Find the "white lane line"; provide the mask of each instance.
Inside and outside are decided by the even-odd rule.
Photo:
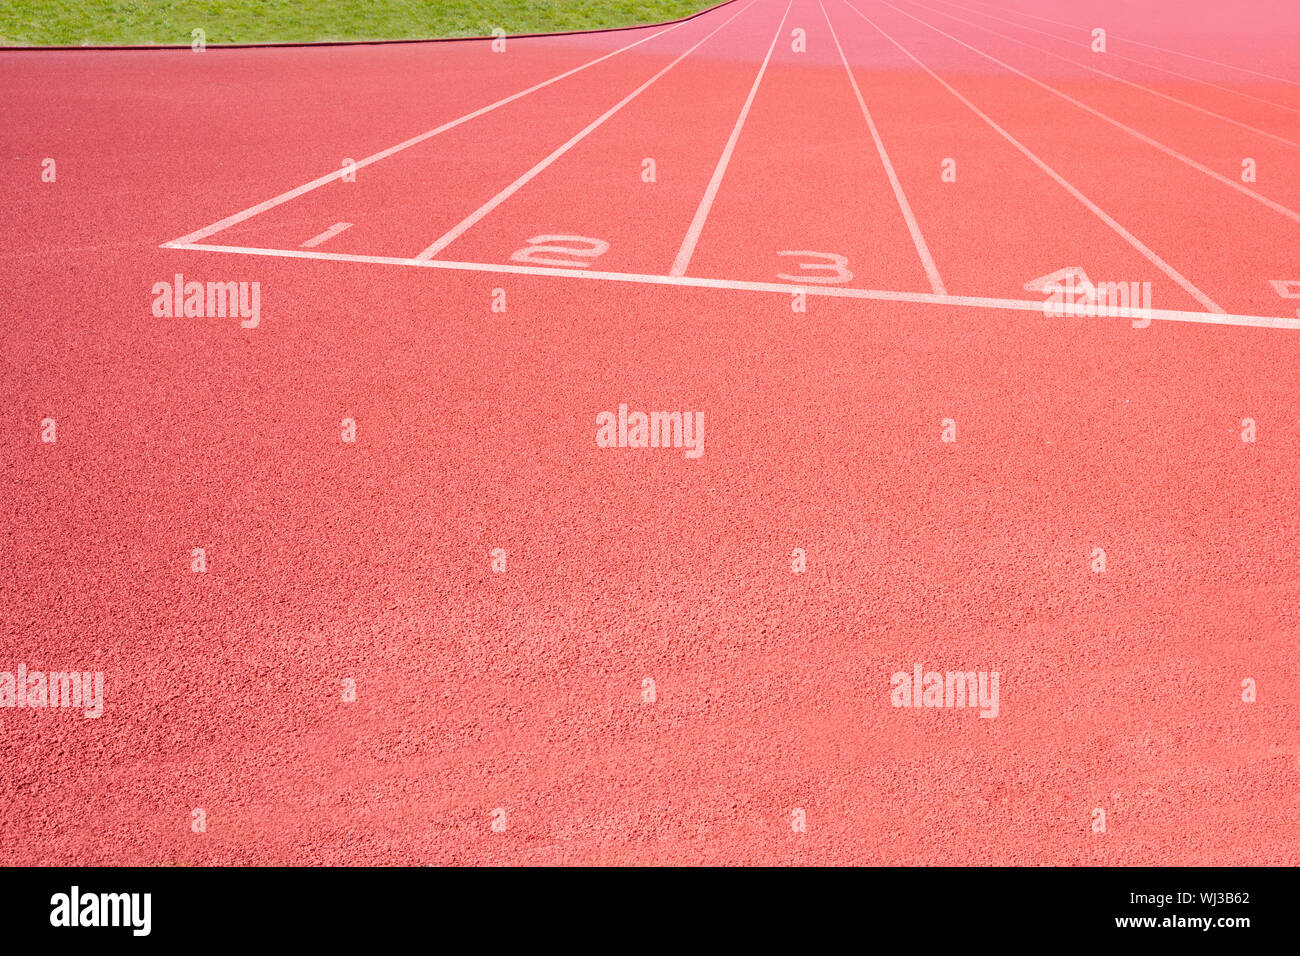
[[[181,243],[197,242],[333,181],[347,173],[367,166],[384,159],[582,71],[601,62],[678,28],[687,21],[682,21],[638,40],[496,102],[483,107],[358,161],[350,166],[339,169],[173,241]]]
[[[414,258],[420,259],[431,259],[500,205],[532,179],[543,171],[645,90],[737,17],[754,5],[752,1],[739,10],[645,82],[559,147],[487,202],[461,221]]]
[[[987,309],[1001,309],[1044,313],[1044,301],[863,289],[858,288],[707,278],[702,277],[606,272],[582,269],[376,256],[193,243],[166,243],[165,248],[194,251],[441,269],[445,270],[557,277],[664,286],[782,293],[787,296],[794,292],[817,296]],[[1275,317],[1160,309],[1147,310],[1120,308],[1115,311],[1115,318],[1151,319],[1210,324],[1300,330],[1300,318]]]
[[[1300,143],[1294,141],[1204,108],[1189,102],[1103,70],[1098,69],[1076,60],[959,17],[947,11],[926,6],[919,3],[912,3],[916,7],[955,20],[966,25],[1090,71],[1147,93],[1257,134],[1296,149],[1300,149]]]
[[[818,0],[834,41],[875,144],[917,251],[935,294],[944,295],[946,291],[934,261],[922,235],[916,218],[907,200],[874,121],[868,109],[858,84],[822,2]]]
[[[887,0],[878,0],[884,5],[1029,81],[1080,109],[1112,125],[1148,145],[1256,201],[1295,222],[1300,224],[1300,213],[1278,203],[1249,188],[1238,181],[1225,176],[1178,151],[1167,146],[1112,117],[1084,103],[925,21],[895,6]]]
[[[1257,101],[1282,110],[1294,113],[1300,113],[1300,109],[1183,73],[1109,50],[1105,53],[1107,58],[1125,61],[1200,85],[1212,88],[1240,97]],[[1075,45],[1079,43],[1079,39],[1059,35],[975,8],[962,6],[949,0],[939,0],[947,5],[991,19],[999,21],[1058,41]]]
[[[334,236],[351,227],[352,224],[347,222],[338,222],[321,233],[301,243],[301,247],[306,248],[313,248],[320,245]]]
[[[794,1],[790,0],[736,122],[730,135],[672,266],[670,270],[670,275],[681,276],[685,274],[734,149],[776,44],[781,35],[783,25]]]
[[[1168,263],[1065,179],[1044,161],[987,115],[859,10],[846,0],[846,4],[890,42],[958,99],[995,131],[1050,177],[1171,279],[1211,312],[1221,313],[1225,311]]]
[[[1181,52],[1130,38],[1121,37],[1112,33],[1108,33],[1109,38],[1188,58],[1270,79],[1289,85],[1300,86],[1300,82],[1191,54]],[[1087,32],[1087,28],[1016,10],[1011,10],[990,4],[985,4],[1003,12],[1018,14],[1058,25]]]

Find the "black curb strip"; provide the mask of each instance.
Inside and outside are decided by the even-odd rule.
[[[249,43],[205,44],[205,50],[313,47],[469,42],[492,40],[491,36],[467,37],[343,40]],[[688,16],[663,22],[586,30],[577,30],[524,34],[507,34],[506,39],[542,38],[649,29],[683,23],[704,15],[736,1],[722,1]],[[63,51],[144,51],[192,50],[191,44],[155,44],[149,45],[29,46],[0,46],[0,52]]]

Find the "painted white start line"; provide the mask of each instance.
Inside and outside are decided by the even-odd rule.
[[[1043,300],[1008,299],[958,295],[861,289],[836,286],[722,279],[677,275],[662,275],[608,272],[579,268],[513,264],[500,264],[321,252],[301,249],[289,250],[176,241],[162,243],[160,248],[195,251],[346,262],[477,272],[562,277],[598,281],[779,293],[789,296],[799,291],[808,295],[983,309],[1035,312],[1046,317]],[[1189,322],[1211,324],[1300,330],[1300,317],[1295,318],[1157,309],[1118,307],[1107,312],[1107,317]]]

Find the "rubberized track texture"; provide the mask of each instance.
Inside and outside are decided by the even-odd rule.
[[[689,21],[629,31],[473,42],[272,49],[0,52],[4,400],[0,570],[0,827],[6,863],[583,864],[1297,864],[1297,699],[1300,302],[1300,10],[1294,4],[1095,0],[736,0]],[[50,674],[91,674],[80,707]]]

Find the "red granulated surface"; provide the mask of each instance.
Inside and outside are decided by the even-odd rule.
[[[66,709],[0,708],[0,844],[6,864],[1297,864],[1297,697],[1300,330],[1262,322],[1295,317],[1300,280],[1300,9],[1293,4],[1063,2],[738,0],[672,28],[486,42],[276,49],[0,52],[4,412],[0,417],[0,671],[102,671],[103,717]],[[1034,300],[1024,283],[1072,265],[1099,281],[1151,281],[1155,307],[1203,317],[1151,323],[980,306],[950,297]],[[595,416],[619,408],[703,412],[706,450],[599,448]],[[999,710],[892,707],[891,675],[923,670],[999,672]],[[155,282],[259,282],[261,319],[154,316]],[[162,246],[646,37],[645,42],[195,241],[222,251]],[[783,275],[830,259],[782,252],[844,255],[852,277],[834,288],[922,294],[922,301],[811,294],[799,313]],[[568,276],[521,269],[515,254],[545,234],[598,238],[609,248]],[[414,258],[558,150],[563,151],[436,254],[454,267],[419,267]],[[846,60],[945,291],[934,287],[844,64]],[[714,288],[665,282],[719,172],[685,276],[723,280]],[[1100,217],[958,98],[954,90],[1111,218]],[[1262,321],[1225,325],[1138,244],[1228,314]],[[687,56],[565,150],[570,139],[703,39]],[[1022,73],[1164,146],[1164,150],[1052,93]],[[1108,29],[1107,53],[1090,51],[1092,27]],[[341,221],[352,225],[312,248],[301,245]]]

